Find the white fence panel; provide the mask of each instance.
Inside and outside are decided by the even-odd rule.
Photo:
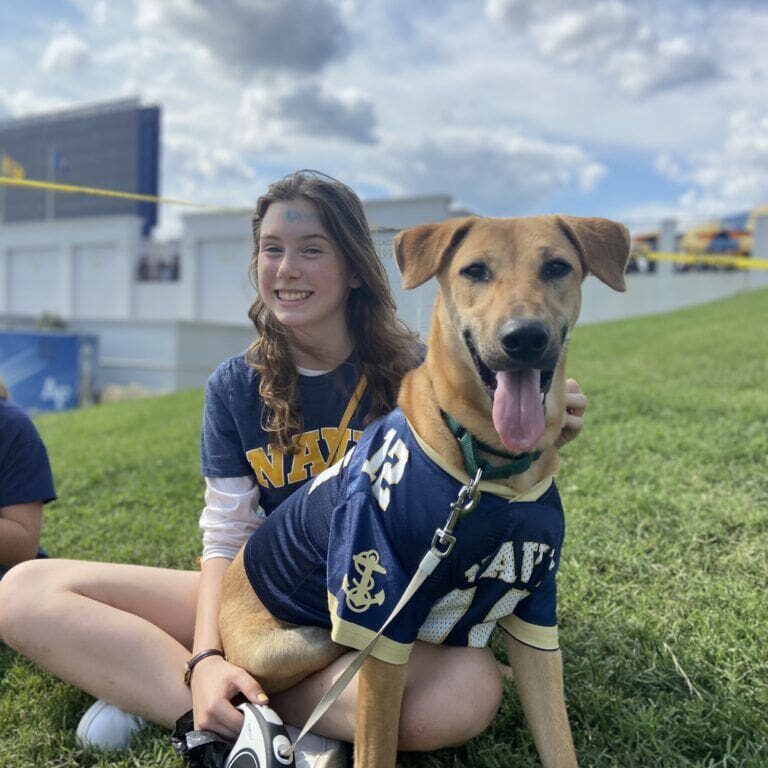
[[[197,283],[196,287],[197,305],[194,315],[195,320],[229,323],[248,323],[247,312],[255,296],[255,291],[248,279],[248,266],[250,253],[247,244],[240,237],[204,240],[198,241]]]
[[[52,247],[29,247],[9,249],[7,258],[9,312],[14,313],[38,315],[45,313],[65,314],[65,309],[62,292],[62,284],[65,278],[63,267],[58,248]]]
[[[122,291],[120,281],[122,276],[118,262],[118,253],[114,243],[78,245],[74,247],[73,290],[75,316],[83,318],[113,318],[121,316],[115,299]]]

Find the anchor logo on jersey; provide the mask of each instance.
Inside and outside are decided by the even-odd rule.
[[[374,580],[374,573],[386,575],[387,571],[380,563],[380,557],[378,551],[370,550],[353,555],[352,559],[356,570],[361,577],[352,579],[353,586],[349,587],[349,580],[345,574],[342,584],[342,588],[346,595],[346,603],[350,610],[357,613],[364,612],[373,605],[382,605],[385,598],[384,589],[372,594],[375,587]]]

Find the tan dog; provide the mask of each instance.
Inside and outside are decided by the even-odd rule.
[[[425,362],[404,379],[398,402],[414,432],[448,465],[467,477],[461,451],[442,414],[448,411],[487,448],[510,454],[541,452],[528,469],[499,482],[522,494],[548,479],[560,465],[555,443],[564,419],[566,343],[580,311],[581,282],[590,271],[614,290],[623,291],[630,242],[625,228],[608,220],[547,216],[519,219],[466,218],[415,227],[397,236],[394,251],[407,288],[414,288],[435,275],[440,285]],[[225,576],[220,624],[227,658],[251,672],[268,693],[283,690],[328,664],[348,649],[331,641],[328,629],[290,625],[271,615],[254,592],[245,573],[242,551]],[[574,766],[576,761],[564,700],[560,651],[539,650],[504,635],[522,704],[544,766]],[[396,761],[398,722],[407,664],[391,664],[371,656],[365,661],[359,676],[355,763],[358,768],[390,768]],[[480,456],[493,466],[505,462],[488,451]],[[419,515],[418,506],[407,513]]]

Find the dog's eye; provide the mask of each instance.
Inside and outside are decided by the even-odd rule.
[[[572,268],[570,264],[562,259],[553,259],[544,264],[541,271],[542,278],[546,280],[551,280],[561,278],[572,272]]]
[[[486,281],[490,279],[490,273],[486,265],[480,262],[476,262],[469,265],[461,270],[460,273],[470,279],[471,281],[478,282]]]

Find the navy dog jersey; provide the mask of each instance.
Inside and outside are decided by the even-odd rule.
[[[296,624],[330,627],[334,641],[360,650],[370,641],[392,611],[431,544],[436,528],[443,527],[466,477],[444,463],[413,431],[401,411],[397,410],[368,426],[358,446],[279,505],[251,537],[245,547],[245,566],[249,581],[268,610],[279,619]],[[415,640],[478,647],[485,647],[497,622],[520,641],[541,649],[557,649],[556,574],[564,533],[564,519],[559,494],[549,478],[522,498],[503,485],[482,481],[480,504],[455,526],[456,546],[387,629],[372,654],[389,663],[405,663]]]

